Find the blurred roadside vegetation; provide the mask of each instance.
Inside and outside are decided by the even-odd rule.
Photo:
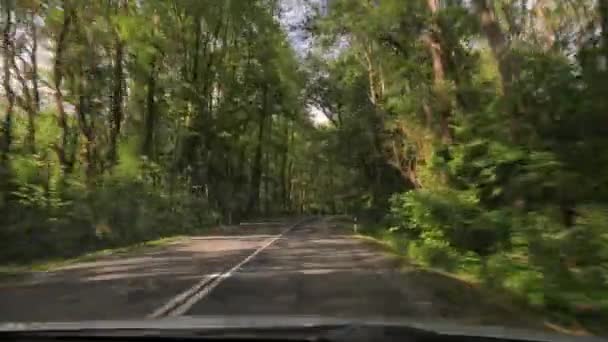
[[[552,314],[556,319],[605,327],[608,314],[608,108],[606,93],[608,81],[608,1],[488,1],[409,1],[389,0],[371,5],[365,1],[336,0],[313,24],[319,53],[308,61],[319,71],[311,89],[321,108],[327,109],[334,127],[330,148],[341,163],[354,170],[349,204],[363,234],[374,236],[419,265],[436,268],[482,283],[486,287],[511,294],[513,299]]]
[[[339,174],[314,178],[329,168],[318,153],[317,133],[307,113],[303,90],[306,78],[279,20],[280,1],[146,1],[0,0],[1,57],[0,130],[0,264],[17,264],[79,255],[90,251],[130,245],[167,236],[202,233],[212,225],[235,224],[247,218],[321,211],[319,203],[332,197],[324,191]]]

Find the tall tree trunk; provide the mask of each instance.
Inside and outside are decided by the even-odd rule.
[[[35,21],[37,10],[30,15],[30,26],[32,45],[30,53],[30,60],[31,74],[30,72],[31,85],[32,101],[29,107],[28,114],[28,129],[27,144],[32,154],[36,149],[36,132],[35,119],[40,111],[40,97],[38,81],[38,63],[37,59],[38,47],[38,40],[37,29]]]
[[[270,213],[271,194],[270,190],[271,170],[271,159],[270,157],[271,151],[267,148],[265,152],[264,178],[264,191],[265,207],[264,211],[265,215],[269,215]],[[266,131],[271,135],[272,129],[272,117],[268,115],[267,120],[267,126]]]
[[[264,85],[262,97],[262,107],[260,113],[258,129],[258,137],[254,159],[252,167],[249,199],[247,209],[248,214],[251,214],[258,209],[259,201],[262,170],[263,143],[265,134],[265,124],[267,113],[267,98],[268,86]]]
[[[370,130],[373,141],[374,153],[370,158],[380,158],[382,164],[389,167],[394,168],[395,164],[391,158],[392,156],[386,151],[385,146],[390,142],[388,137],[389,133],[386,128],[386,113],[383,107],[382,100],[384,96],[384,90],[381,66],[376,68],[375,56],[373,47],[368,39],[363,39],[363,63],[367,69],[369,88],[369,98],[374,107],[373,114],[368,119],[369,121],[368,126]],[[409,178],[403,178],[404,183],[409,183]],[[376,163],[376,167],[380,167],[380,164]],[[381,174],[378,171],[377,175]]]
[[[293,207],[294,202],[293,198],[294,194],[293,187],[294,181],[293,183],[294,175],[294,162],[292,158],[288,158],[286,183],[286,191],[287,189],[286,198],[288,207],[287,208],[289,212],[293,211],[294,205]],[[289,136],[288,147],[291,146],[293,150],[295,138],[295,129],[291,129]]]
[[[287,168],[287,164],[289,152],[289,141],[290,143],[289,134],[289,121],[285,118],[284,131],[284,138],[283,145],[284,147],[281,162],[281,173],[280,177],[281,187],[280,189],[281,193],[281,207],[282,211],[287,211],[287,193],[288,189]]]
[[[202,32],[201,27],[201,20],[200,15],[196,15],[193,22],[195,26],[195,38],[194,55],[192,69],[192,84],[196,84],[198,80],[200,55],[201,37]],[[206,42],[205,45],[206,47]]]
[[[518,117],[521,110],[518,99],[514,97],[513,86],[516,72],[514,62],[509,50],[510,45],[506,35],[502,30],[498,22],[491,0],[474,0],[476,10],[479,17],[482,30],[487,39],[494,57],[497,63],[501,80],[503,94],[507,100],[505,109],[510,116],[511,123],[510,124],[511,136],[513,140],[519,141],[519,121]]]
[[[62,89],[63,77],[63,56],[66,46],[68,35],[72,21],[72,11],[68,6],[66,1],[63,1],[64,14],[63,21],[56,43],[55,52],[55,57],[53,69],[54,96],[57,109],[57,118],[58,124],[61,130],[61,141],[54,147],[61,165],[63,172],[70,172],[74,162],[67,157],[67,149],[69,134],[69,128],[67,115],[65,109]]]
[[[38,50],[38,33],[37,26],[35,22],[38,11],[36,11],[31,15],[30,22],[31,28],[32,46],[32,50],[30,56],[30,60],[32,71],[31,78],[34,101],[36,112],[39,113],[40,109],[40,98],[39,85],[38,62],[37,58]]]
[[[270,212],[270,189],[269,185],[270,177],[270,151],[267,149],[264,154],[264,175],[263,179],[264,189],[264,215],[268,216]]]
[[[143,154],[154,161],[154,147],[155,143],[154,141],[156,121],[156,111],[155,94],[156,90],[155,61],[151,63],[150,73],[148,76],[146,98],[146,106],[145,127],[143,147]]]
[[[26,145],[31,153],[35,153],[36,149],[36,130],[35,119],[37,115],[38,111],[36,110],[36,106],[32,103],[28,109],[26,110],[28,123],[27,128]]]
[[[14,98],[16,101],[17,105],[23,109],[27,115],[28,124],[27,127],[27,133],[25,139],[25,146],[31,153],[35,152],[35,117],[37,113],[37,107],[33,96],[31,87],[28,81],[28,78],[32,79],[31,74],[30,67],[24,59],[20,58],[21,62],[21,66],[18,65],[15,56],[17,54],[13,47],[10,60],[12,69],[12,73],[11,77],[13,81],[18,81],[20,85],[20,95],[13,94]]]
[[[248,199],[243,195],[247,194],[244,189],[246,189],[247,183],[247,178],[245,170],[246,158],[246,148],[239,148],[238,157],[235,169],[236,176],[235,174],[234,196],[233,201],[235,201],[233,206],[234,210],[234,219],[239,223],[244,212],[245,207],[247,203],[245,201]]]
[[[545,0],[537,0],[535,5],[533,11],[536,20],[536,29],[541,36],[540,38],[541,42],[547,50],[551,48],[554,44],[555,38],[555,34],[549,24],[546,17],[544,11],[547,4]],[[523,7],[526,4],[522,4]]]
[[[35,117],[37,113],[36,107],[31,92],[30,86],[26,78],[22,74],[22,70],[27,72],[28,66],[24,60],[20,68],[16,63],[13,52],[12,64],[13,72],[13,79],[18,80],[21,87],[21,96],[15,96],[16,102],[27,114],[28,126],[25,141],[26,148],[30,150],[33,154],[35,150]]]
[[[11,66],[14,60],[14,49],[13,42],[14,34],[11,1],[8,0],[3,1],[3,6],[5,10],[5,24],[3,30],[2,42],[3,52],[3,85],[6,96],[7,104],[4,120],[2,124],[2,140],[1,151],[2,155],[0,157],[1,161],[0,168],[6,169],[11,145],[12,143],[12,125],[15,100],[15,93],[12,87],[11,76],[12,75]]]
[[[338,193],[338,189],[336,189],[335,182],[335,162],[333,158],[333,156],[329,155],[328,159],[329,167],[330,186],[330,190],[332,194],[336,194]],[[337,196],[332,196],[331,201],[331,208],[332,214],[337,214],[337,206],[338,202],[337,200]]]
[[[500,27],[493,8],[492,2],[487,2],[490,0],[474,0],[477,13],[479,17],[482,30],[488,41],[493,54],[498,64],[499,71],[501,78],[504,93],[508,95],[510,92],[513,79],[513,69],[511,60],[509,54],[509,43],[507,37]]]
[[[449,144],[453,141],[453,137],[450,127],[450,122],[452,113],[451,102],[448,94],[446,78],[446,68],[443,61],[446,57],[445,50],[442,45],[441,38],[442,32],[437,18],[439,9],[438,0],[427,0],[427,4],[432,16],[432,23],[431,32],[425,35],[423,39],[430,53],[433,67],[434,83],[433,81],[434,92],[437,99],[439,116],[440,130],[440,135],[441,139],[444,143]]]
[[[84,139],[84,161],[87,184],[91,185],[96,173],[96,154],[95,133],[95,129],[92,118],[90,118],[91,105],[90,90],[90,86],[87,78],[90,73],[85,70],[81,70],[78,76],[76,93],[78,96],[78,100],[75,107],[79,128]]]
[[[117,34],[116,37],[114,63],[114,68],[112,98],[110,120],[110,143],[108,157],[111,166],[115,165],[117,161],[117,150],[118,138],[120,134],[123,117],[123,81],[124,77],[123,72],[123,56],[124,44],[118,36]]]

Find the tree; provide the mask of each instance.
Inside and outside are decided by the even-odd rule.
[[[13,12],[12,0],[5,0],[2,7],[4,8],[3,14],[4,18],[2,45],[3,73],[3,87],[7,101],[2,128],[2,154],[1,159],[2,163],[1,168],[6,170],[6,164],[10,151],[12,140],[12,125],[14,112],[15,98],[15,93],[11,84],[12,66],[14,62],[15,55],[14,48],[14,37]]]
[[[550,283],[541,295],[547,304],[572,303],[564,296],[569,291],[591,292],[574,264],[591,271],[590,261],[601,259],[599,254],[577,252],[567,242],[574,236],[600,236],[601,227],[587,224],[607,207],[603,173],[608,169],[605,158],[595,156],[606,148],[604,117],[607,104],[599,89],[605,89],[605,50],[605,2],[535,1],[335,1],[311,21],[318,51],[311,59],[309,95],[312,104],[325,113],[333,127],[327,133],[336,148],[328,150],[337,162],[354,174],[346,181],[362,201],[356,212],[372,207],[377,214],[372,222],[385,218],[388,234],[408,245],[408,254],[421,262],[450,269],[474,255],[482,271],[476,275],[494,286],[524,275],[515,270],[496,275],[487,266],[488,261],[505,263],[506,268],[516,266],[503,260],[519,253],[532,259],[523,267],[542,269]],[[400,175],[397,187],[392,176],[380,165],[388,165]]]
[[[35,231],[41,241],[65,241],[66,251],[96,248],[206,226],[215,221],[236,222],[247,216],[269,215],[308,206],[302,201],[311,199],[312,190],[295,188],[295,184],[312,189],[313,182],[300,183],[315,167],[302,159],[309,157],[308,148],[298,149],[314,131],[306,114],[302,99],[303,73],[279,21],[279,2],[269,0],[249,2],[148,1],[137,3],[122,0],[86,1],[60,0],[29,0],[24,2],[4,1],[2,8],[2,47],[3,89],[7,95],[8,115],[4,116],[2,154],[12,187],[2,186],[3,197],[0,235],[3,241],[25,241],[27,229],[17,229],[20,215],[32,218],[23,225],[45,227]],[[48,55],[49,63],[38,63],[39,53]],[[98,233],[99,226],[112,226],[112,232]],[[20,253],[8,246],[2,257]],[[60,247],[43,253],[61,253]],[[30,257],[38,255],[33,246]],[[293,196],[297,193],[308,193],[302,197]],[[290,147],[281,146],[288,139]]]

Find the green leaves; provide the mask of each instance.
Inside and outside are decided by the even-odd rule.
[[[442,264],[454,271],[459,264],[476,264],[468,270],[492,286],[502,286],[532,303],[562,310],[592,297],[598,289],[584,281],[590,279],[606,292],[606,262],[604,253],[608,248],[604,233],[588,224],[591,217],[601,217],[608,206],[608,142],[605,68],[601,66],[607,50],[594,2],[582,0],[578,6],[558,1],[480,1],[476,2],[438,1],[436,9],[427,1],[343,1],[332,1],[328,14],[315,19],[319,52],[310,62],[312,76],[308,89],[312,102],[329,113],[332,122],[336,160],[352,172],[351,186],[360,208],[386,214],[386,239],[408,247],[408,255],[428,265]],[[441,133],[448,127],[454,139],[444,139]],[[370,215],[376,223],[380,215]]]

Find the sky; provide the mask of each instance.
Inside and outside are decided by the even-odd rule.
[[[304,58],[311,46],[311,42],[307,34],[301,27],[307,15],[310,10],[310,6],[315,6],[326,0],[282,0],[282,5],[281,22],[288,35],[290,42],[300,58]],[[321,110],[313,106],[309,106],[308,109],[310,115],[314,123],[318,125],[324,125],[329,123],[328,119]]]
[[[292,44],[298,53],[298,54],[303,55],[309,47],[308,42],[307,35],[300,27],[303,23],[308,13],[309,0],[281,0],[282,13],[281,14],[281,20]]]

